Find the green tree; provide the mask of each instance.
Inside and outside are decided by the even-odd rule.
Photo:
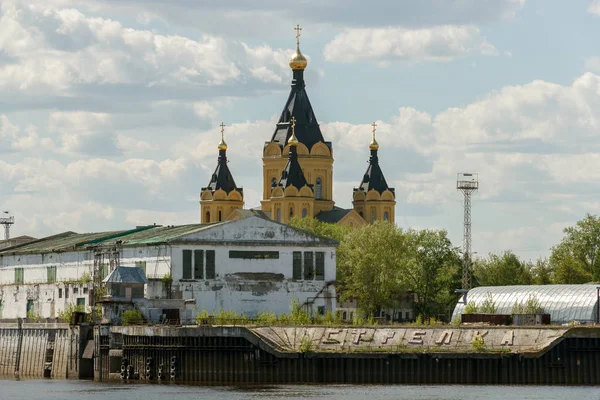
[[[386,222],[376,222],[375,224],[353,229],[345,236],[338,249],[337,259],[338,277],[344,283],[343,298],[351,296],[358,298],[361,311],[371,315],[382,307],[393,307],[398,296],[408,289],[405,285],[405,272],[408,268],[410,263],[411,243],[407,234],[393,224]]]
[[[341,242],[348,234],[353,229],[349,227],[340,225],[322,222],[314,218],[305,218],[293,217],[287,225],[304,230],[313,234],[333,239]]]
[[[532,284],[537,285],[545,285],[554,283],[553,280],[553,270],[550,264],[547,259],[538,259],[535,264],[530,262],[526,264],[526,269],[528,269],[532,279]]]
[[[568,227],[564,229],[565,235],[560,243],[552,248],[550,263],[554,271],[554,279],[556,283],[583,283],[591,281],[600,281],[600,218],[594,215],[586,214],[584,218],[576,223],[575,226]]]
[[[490,254],[487,259],[477,260],[474,264],[474,275],[479,286],[495,286],[518,285],[532,284],[532,277],[528,268],[519,259],[515,254],[510,251],[505,251],[502,255]]]
[[[419,231],[411,231],[407,233],[411,242],[410,256],[410,262],[405,264],[407,268],[403,272],[405,285],[417,295],[417,301],[414,306],[417,314],[428,316],[445,314],[448,306],[455,301],[454,290],[460,286],[460,261],[458,248],[454,247],[449,239],[445,230],[423,230]]]

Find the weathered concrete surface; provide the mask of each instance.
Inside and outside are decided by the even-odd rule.
[[[406,328],[384,327],[379,328],[359,327],[258,327],[249,329],[258,336],[276,345],[279,351],[288,352],[409,352],[480,353],[499,352],[527,354],[541,352],[551,347],[563,338],[569,328],[536,328],[494,327],[461,328],[451,327],[429,328]],[[477,346],[478,341],[483,345]]]

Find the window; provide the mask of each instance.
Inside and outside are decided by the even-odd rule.
[[[78,287],[74,287],[73,290],[73,294],[75,294],[73,295],[78,294]]]
[[[2,301],[0,301],[0,319],[2,319],[3,307]]]
[[[318,305],[317,310],[318,315],[325,315],[325,306],[319,306]]]
[[[371,212],[371,223],[374,223],[375,221],[375,212],[373,209]]]
[[[302,218],[306,218],[308,214],[308,210],[305,208],[303,208],[302,211]]]
[[[384,219],[385,221],[389,221],[389,214],[386,210],[386,212],[384,212]]]
[[[27,311],[26,309],[27,315],[28,317],[32,316],[32,315],[34,312],[34,301],[32,300],[27,300]]]
[[[218,213],[218,221],[222,221],[222,211],[219,210]]]
[[[292,218],[294,213],[293,211],[293,207],[290,207],[289,214],[290,219]]]
[[[136,267],[141,269],[144,273],[145,276],[146,274],[146,261],[136,261],[135,264]]]
[[[315,279],[318,280],[324,280],[325,278],[325,268],[324,263],[325,253],[323,252],[316,252],[315,255],[316,268],[315,275]]]
[[[208,223],[210,222],[210,213],[208,210],[205,215],[205,222]]]
[[[345,310],[342,314],[342,320],[346,321],[345,320],[347,319],[347,313]]]
[[[103,263],[101,266],[101,270],[100,272],[101,276],[101,280],[102,280],[108,276],[109,270],[109,265],[108,263]]]
[[[182,262],[183,268],[182,275],[182,279],[192,279],[192,251],[190,250],[183,250],[182,255],[183,259]]]
[[[15,268],[15,284],[23,284],[24,282],[24,269],[22,268]]]
[[[294,251],[293,254],[293,279],[296,280],[301,280],[302,278],[302,252],[298,251]]]
[[[277,222],[281,222],[281,209],[279,208],[277,208],[276,213],[276,220]]]
[[[213,250],[206,250],[206,279],[215,279],[215,251]]]
[[[194,250],[194,279],[203,279],[204,275],[204,254],[203,250]]]
[[[64,289],[60,288],[58,290],[58,297],[59,299],[63,297],[63,290]]]
[[[56,281],[56,266],[51,266],[47,267],[47,283],[55,283]]]
[[[85,307],[85,298],[77,298],[77,306]]]
[[[65,299],[69,298],[69,288],[67,285],[65,288]]]
[[[315,198],[318,199],[322,199],[322,182],[321,178],[317,178],[316,180],[315,191]]]
[[[304,252],[304,280],[312,280],[314,277],[314,272],[313,253],[311,252]]]
[[[85,287],[83,289],[83,294],[87,294],[88,293],[88,289],[89,288]]]
[[[363,212],[361,211],[360,210],[359,215],[364,218]]]
[[[279,259],[279,251],[238,251],[230,250],[229,253],[229,258],[232,259]]]

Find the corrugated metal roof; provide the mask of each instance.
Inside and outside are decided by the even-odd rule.
[[[562,324],[572,321],[590,322],[597,319],[598,296],[597,289],[598,285],[584,284],[582,285],[539,285],[501,286],[479,287],[470,290],[467,294],[467,302],[474,302],[479,306],[490,293],[497,309],[496,314],[511,314],[513,306],[518,302],[524,304],[531,296],[535,296],[540,303],[545,313],[550,314],[552,323]],[[463,312],[465,305],[461,302],[456,305],[452,318],[459,317]]]
[[[176,226],[157,227],[147,230],[124,235],[108,240],[102,242],[103,245],[109,245],[119,243],[125,246],[144,245],[160,243],[164,243],[182,236],[209,228],[221,224],[227,223],[230,221],[225,221],[223,222],[219,222],[207,224],[195,224]]]
[[[137,283],[144,284],[148,282],[145,276],[143,271],[139,268],[135,267],[119,266],[112,271],[103,281],[105,283]]]

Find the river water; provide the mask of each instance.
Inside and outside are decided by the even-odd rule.
[[[385,400],[497,400],[521,399],[532,400],[600,400],[600,387],[559,387],[537,386],[425,386],[331,385],[322,386],[312,385],[291,385],[224,387],[143,384],[99,383],[88,381],[35,380],[0,380],[0,400],[93,400],[97,399],[108,400],[187,400],[210,399],[228,400],[249,399],[271,400],[280,399],[306,399]]]

